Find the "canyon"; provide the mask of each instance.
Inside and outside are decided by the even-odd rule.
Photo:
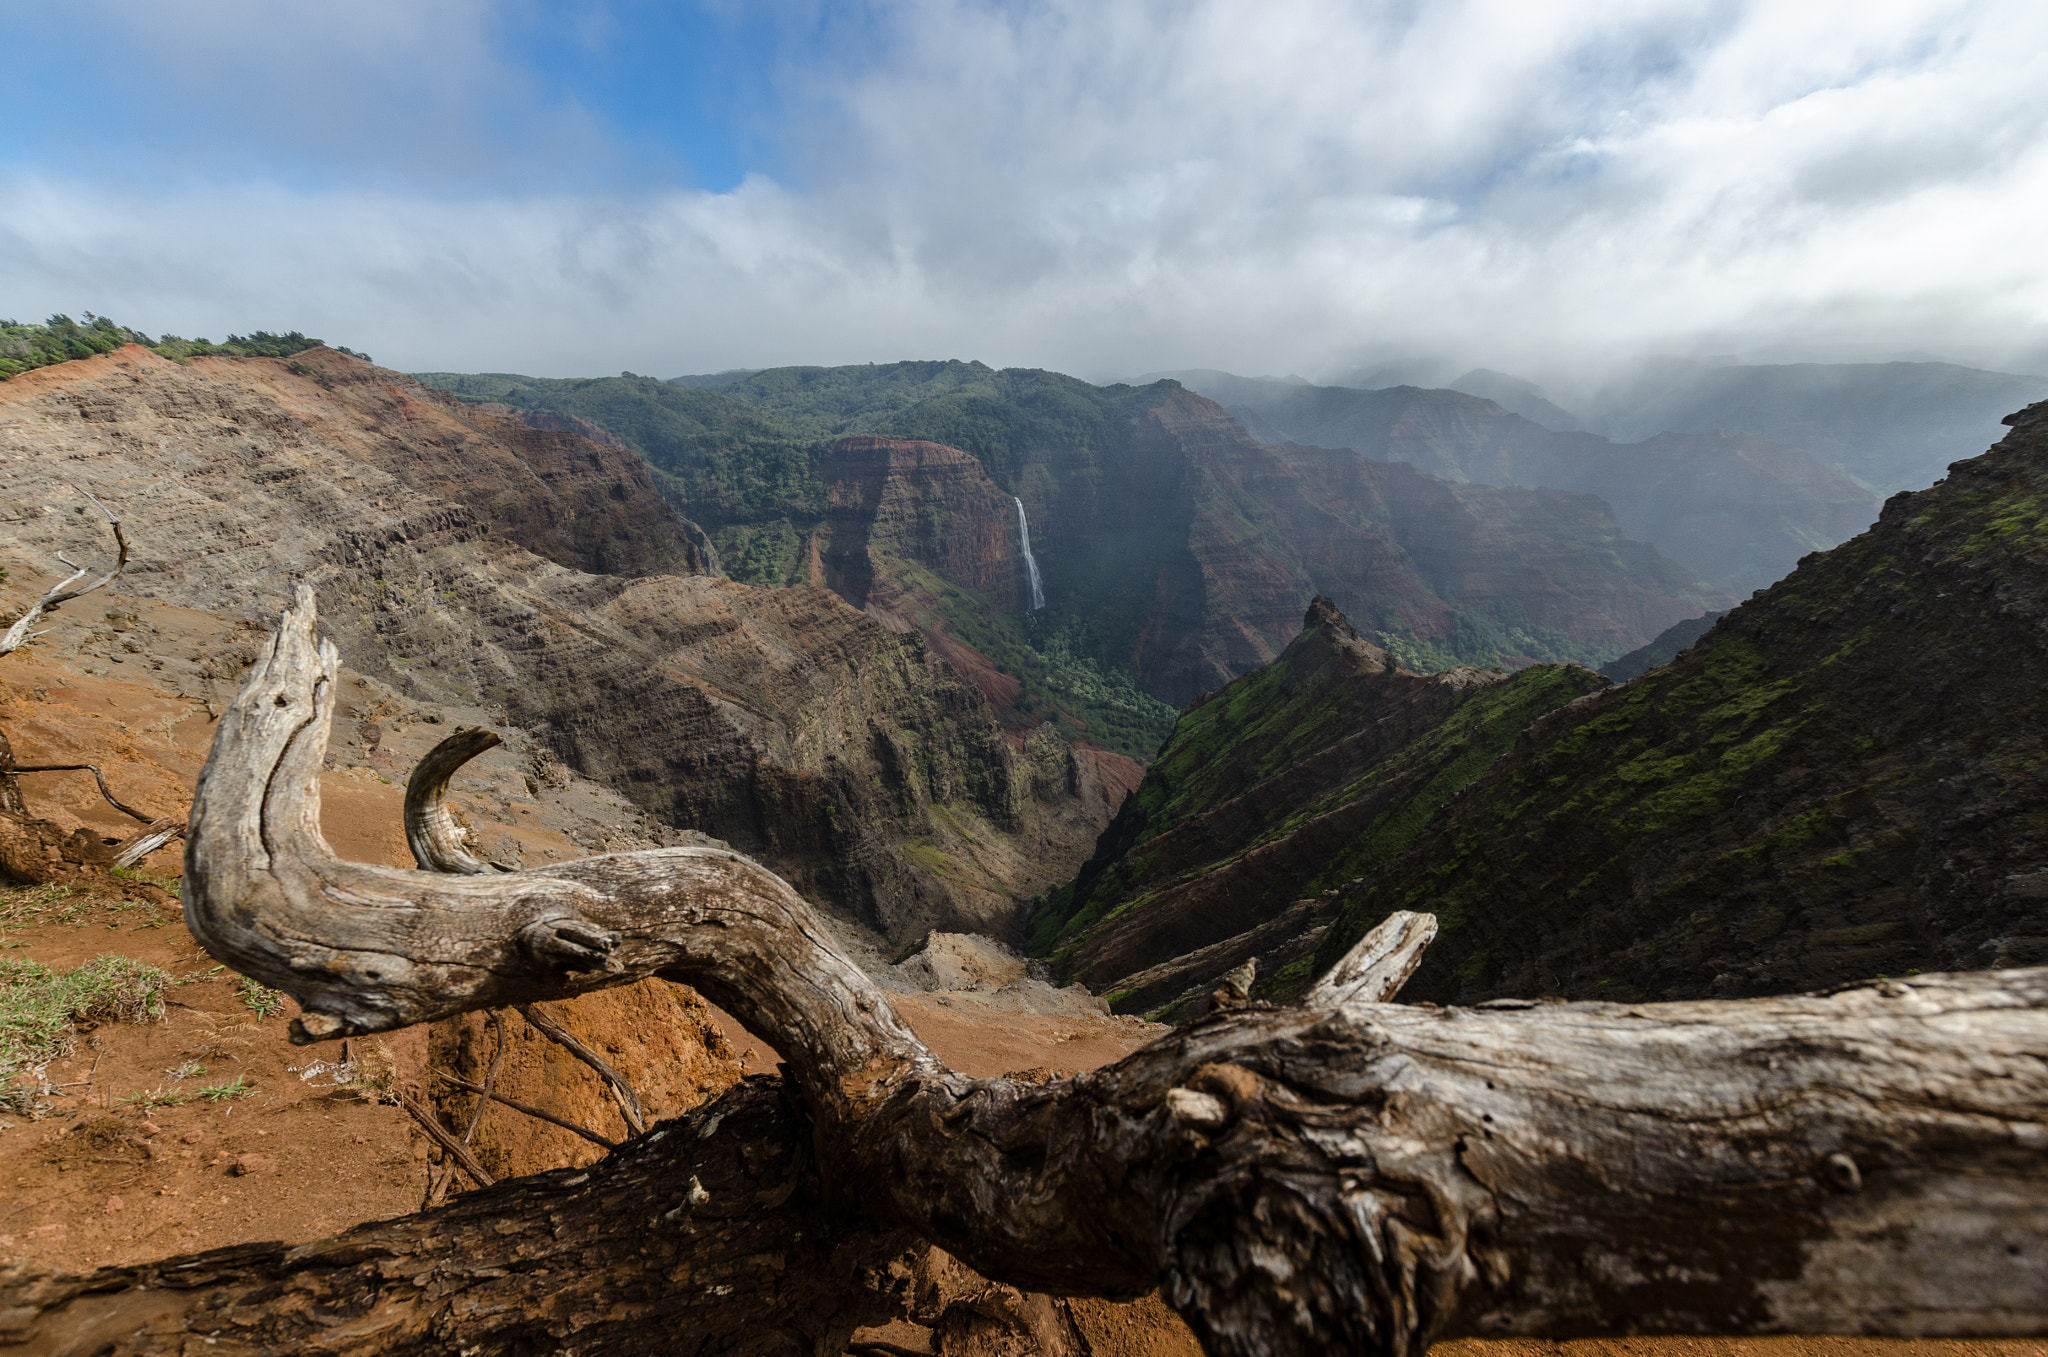
[[[1303,607],[1319,593],[1337,600],[1363,632],[1416,667],[1607,659],[1644,643],[1673,622],[1732,600],[1622,529],[1609,508],[1591,495],[1461,483],[1348,451],[1256,441],[1226,409],[1172,382],[1102,388],[1062,375],[949,361],[834,369],[771,369],[710,387],[661,383],[649,378],[539,379],[497,374],[422,373],[422,379],[464,397],[591,420],[643,453],[672,502],[708,532],[729,575],[770,584],[812,580],[816,537],[843,538],[848,497],[839,438],[884,437],[953,447],[975,460],[986,479],[969,490],[954,470],[891,494],[985,544],[1003,532],[1011,553],[1008,576],[983,562],[962,573],[918,546],[886,550],[934,575],[952,595],[939,601],[932,580],[917,581],[926,614],[1017,684],[1031,714],[1057,713],[1070,737],[1107,711],[1085,705],[1078,694],[1121,678],[1173,708],[1275,657],[1295,635]],[[1024,505],[1042,568],[1043,610],[1018,602],[1029,581],[1014,523],[997,525],[1001,496]],[[1063,685],[1035,668],[1053,636],[1096,675]],[[863,567],[838,577],[861,607],[873,574]],[[1153,715],[1150,746],[1117,745],[1148,756],[1168,724]],[[873,531],[901,532],[900,517]]]
[[[104,555],[104,528],[82,492],[118,506],[136,551],[119,589],[64,614],[0,699],[37,754],[89,749],[176,812],[208,727],[259,653],[268,615],[303,582],[347,657],[323,787],[337,845],[361,861],[403,862],[390,826],[405,768],[444,729],[488,723],[508,740],[472,770],[457,801],[474,848],[507,865],[667,844],[741,847],[828,909],[830,930],[922,1031],[1034,1034],[984,1058],[1036,1088],[1068,1041],[1109,1060],[1159,1035],[1055,984],[1078,976],[1124,1011],[1191,1023],[1223,1006],[1285,1004],[1393,908],[1431,907],[1443,928],[1408,996],[1436,1002],[1766,993],[1893,970],[2041,962],[2039,638],[2048,406],[2022,413],[2009,439],[1703,630],[1687,620],[1731,601],[1623,531],[1595,496],[1464,482],[1336,449],[1258,441],[1220,405],[1173,385],[1084,398],[1104,445],[1020,431],[1013,412],[1058,383],[918,364],[923,400],[893,406],[856,375],[754,374],[791,409],[816,396],[786,497],[811,507],[750,525],[691,520],[687,479],[589,416],[456,398],[336,352],[175,362],[131,347],[0,384],[0,499],[11,604],[46,585],[57,553]],[[875,1273],[902,1326],[861,1331],[870,1351],[1050,1351],[1041,1319],[1102,1352],[1185,1352],[1188,1336],[1155,1299],[1124,1308],[998,1288],[933,1250]],[[653,982],[559,1001],[560,1020],[612,1053],[666,1116],[723,1096],[767,1146],[799,1145],[745,1069],[774,1059],[695,995]],[[407,1078],[496,1079],[518,1098],[542,1102],[590,1076],[502,1011],[415,1030]],[[1156,691],[1191,694],[1149,769],[1069,735],[1118,701],[1096,656],[1110,654]],[[493,1172],[528,1173],[601,1158],[576,1137],[501,1119],[475,1145]],[[1105,694],[1064,707],[1050,666],[1020,678],[998,663],[1006,639],[1039,655],[1082,647]],[[795,545],[776,588],[711,573],[779,533]],[[398,1207],[410,1151],[348,1169]],[[1618,685],[1574,661],[1642,646],[1640,677]],[[403,1131],[373,1104],[348,1110],[349,1146]],[[239,1018],[226,982],[193,977],[193,1011]],[[816,433],[822,405],[909,431]],[[575,1094],[578,1118],[623,1140],[596,1085]],[[74,786],[63,813],[104,829],[118,820]],[[258,1141],[236,1141],[235,1178],[270,1171]],[[180,966],[200,964],[181,933],[143,942]],[[431,1095],[450,1126],[482,1107],[443,1088]],[[157,1039],[116,1065],[128,1079],[173,1047]],[[283,1112],[313,1131],[334,1112],[302,1098]],[[69,957],[76,940],[38,925],[34,945]],[[134,732],[97,742],[95,703]],[[1462,646],[1503,667],[1427,663]],[[297,1073],[265,1054],[264,1080]]]
[[[1680,433],[1654,429],[1640,441],[1619,445],[1593,433],[1551,429],[1476,395],[1454,390],[1402,386],[1365,390],[1238,377],[1215,371],[1190,371],[1171,375],[1225,405],[1261,438],[1349,448],[1372,460],[1402,462],[1453,481],[1557,488],[1594,494],[1611,506],[1623,531],[1688,567],[1718,588],[1740,597],[1781,577],[1802,554],[1837,544],[1869,525],[1878,499],[1851,475],[1803,447],[1721,426]]]
[[[1289,652],[1191,709],[1074,884],[1052,894],[1033,939],[1062,969],[1110,992],[1120,1008],[1178,1020],[1201,1011],[1225,971],[1256,961],[1252,995],[1285,1000],[1396,910],[1429,910],[1442,929],[1405,993],[1416,1001],[1464,1005],[1554,997],[1628,1002],[1777,994],[1845,985],[1869,976],[2041,965],[2048,955],[2048,855],[2039,808],[2048,802],[2041,565],[2048,499],[2048,402],[2011,416],[2009,436],[1926,490],[1893,496],[1870,531],[1803,560],[1788,577],[1717,618],[1680,624],[1606,675],[1563,667],[1405,675],[1322,602]]]
[[[507,730],[545,757],[613,786],[640,810],[635,843],[696,831],[757,854],[833,909],[851,931],[888,950],[940,927],[1013,936],[1019,903],[1072,872],[1133,779],[1118,759],[1053,738],[1006,735],[981,695],[912,632],[891,630],[824,588],[759,590],[710,575],[700,535],[656,493],[646,465],[631,451],[474,407],[330,349],[292,359],[204,357],[180,364],[132,345],[92,359],[36,370],[0,386],[0,497],[12,576],[25,584],[46,576],[60,550],[97,551],[102,544],[81,490],[117,507],[136,550],[123,584],[133,593],[260,627],[301,581],[319,590],[334,635],[361,671],[409,701],[441,703],[466,720]],[[231,691],[236,669],[222,666],[211,701]]]

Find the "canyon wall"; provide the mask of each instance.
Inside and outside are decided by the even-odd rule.
[[[203,358],[182,366],[135,347],[27,374],[0,387],[0,498],[18,580],[53,569],[57,549],[103,555],[106,532],[77,491],[88,490],[120,512],[135,549],[124,585],[149,597],[267,625],[297,582],[319,591],[323,623],[351,665],[406,696],[480,709],[492,723],[527,728],[568,764],[625,791],[662,821],[732,842],[895,946],[936,927],[1014,935],[1019,902],[1072,872],[1124,791],[1087,750],[1005,736],[980,693],[914,635],[890,630],[823,589],[761,590],[702,574],[688,525],[656,495],[644,463],[624,450],[468,407],[406,378],[324,349],[291,360]]]

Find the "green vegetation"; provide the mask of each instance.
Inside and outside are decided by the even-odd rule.
[[[240,977],[236,983],[237,993],[249,1009],[261,1020],[284,1011],[284,997],[279,991],[264,986],[249,977]]]
[[[1505,992],[1630,999],[1806,989],[1909,968],[1975,967],[2026,924],[1995,884],[2034,869],[2048,817],[2048,710],[2034,676],[2040,644],[2033,610],[2048,588],[2039,564],[2048,535],[2048,427],[2023,420],[2009,444],[1952,469],[1947,481],[1891,506],[1873,531],[1810,560],[1673,657],[1592,703],[1542,725],[1346,903],[1316,957],[1326,967],[1392,908],[1432,909],[1443,929],[1408,992],[1420,1000],[1467,1001]]]
[[[129,343],[150,344],[148,337],[87,312],[84,326],[65,315],[54,315],[43,325],[28,324],[15,320],[0,321],[0,381],[31,369],[105,353]]]
[[[180,362],[195,356],[287,357],[324,344],[295,331],[279,334],[258,330],[247,336],[231,335],[222,343],[165,335],[159,341],[86,311],[84,325],[61,313],[39,325],[15,320],[0,321],[0,381],[36,368],[107,353],[127,344],[138,344]],[[369,362],[369,356],[336,345],[336,350]]]
[[[237,1075],[234,1079],[200,1087],[195,1094],[211,1104],[247,1097],[255,1093],[255,1086],[243,1075]]]
[[[152,1091],[139,1091],[125,1096],[120,1100],[122,1104],[146,1113],[161,1107],[182,1106],[190,1101],[192,1095],[182,1090],[164,1090],[160,1088]]]
[[[162,969],[125,957],[106,954],[64,973],[31,961],[0,958],[0,1081],[25,1068],[39,1067],[71,1050],[77,1024],[157,1021],[163,1019],[163,993],[173,979]]]
[[[1310,862],[1266,866],[1232,879],[1234,906],[1270,915],[1294,900],[1373,872],[1408,846],[1443,806],[1492,766],[1535,718],[1598,687],[1601,680],[1580,667],[1536,666],[1497,682],[1455,689],[1376,669],[1362,656],[1351,628],[1336,620],[1310,627],[1279,658],[1188,708],[1081,877],[1040,899],[1031,919],[1028,948],[1037,955],[1072,956],[1100,925],[1149,907],[1167,887],[1229,868],[1247,854],[1316,822],[1343,825],[1340,841],[1320,840]],[[1242,796],[1245,809],[1205,828],[1199,846],[1170,837],[1176,829]],[[1381,722],[1395,723],[1410,733],[1389,743],[1374,736]]]

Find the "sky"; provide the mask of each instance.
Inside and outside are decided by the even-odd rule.
[[[202,0],[97,0],[90,6],[0,3],[0,317],[93,311],[154,334],[301,329],[403,370],[512,371],[560,377],[957,357],[1110,378],[1193,366],[1326,380],[1389,360],[1492,367],[1555,382],[1659,353],[1759,361],[1933,359],[2048,372],[2048,7],[2037,0],[1387,0],[1172,0],[612,3]]]

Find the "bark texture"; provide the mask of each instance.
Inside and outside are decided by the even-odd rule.
[[[1160,1283],[1211,1354],[1419,1352],[1457,1335],[1808,1332],[2004,1336],[2048,1333],[2048,970],[1919,977],[1791,998],[1635,1006],[1509,1002],[1465,1010],[1383,1004],[1434,928],[1426,915],[1390,918],[1302,1009],[1248,1003],[1215,1014],[1105,1069],[1044,1085],[963,1077],[941,1067],[786,884],[744,857],[708,849],[656,849],[507,874],[424,874],[337,861],[318,837],[317,785],[336,662],[304,593],[222,724],[193,807],[186,868],[188,925],[217,957],[300,999],[296,1040],[353,1035],[660,975],[697,986],[785,1054],[792,1102],[754,1080],[696,1118],[639,1136],[599,1168],[501,1183],[434,1213],[359,1229],[320,1244],[66,1279],[18,1277],[6,1298],[17,1332],[70,1333],[83,1304],[116,1352],[245,1314],[252,1333],[292,1312],[362,1325],[354,1351],[526,1351],[541,1326],[624,1335],[609,1350],[741,1351],[838,1351],[839,1326],[887,1287],[860,1281],[903,1241],[928,1240],[998,1283],[1052,1294],[1134,1296]],[[664,1234],[730,1202],[717,1232]],[[216,1270],[179,1300],[158,1288]]]

